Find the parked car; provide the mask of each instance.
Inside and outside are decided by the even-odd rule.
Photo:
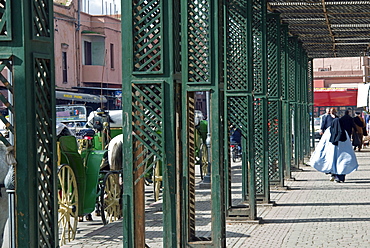
[[[314,118],[314,138],[317,139],[321,139],[320,130],[321,132],[321,116],[319,117]]]

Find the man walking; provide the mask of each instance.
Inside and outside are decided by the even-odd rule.
[[[354,135],[357,134],[360,142],[359,142],[360,144],[355,146],[354,144],[354,151],[358,146],[358,151],[361,151],[363,142],[363,127],[365,127],[365,122],[361,115],[361,112],[355,112],[356,116],[353,118],[355,125],[356,126]]]
[[[326,108],[326,112],[323,116],[322,114],[321,121],[321,130],[320,135],[324,135],[323,134],[327,128],[331,125],[332,118],[331,117],[329,121],[328,118],[329,116],[330,118],[330,108],[328,108],[330,107]]]
[[[352,130],[356,128],[353,118],[349,115],[349,110],[346,110],[344,116],[343,115],[340,119],[340,122],[342,126],[342,127],[347,133],[350,138],[352,134]]]

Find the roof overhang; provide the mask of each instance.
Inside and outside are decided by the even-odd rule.
[[[267,9],[268,13],[279,13],[280,17],[281,23],[288,24],[289,34],[298,38],[307,54],[309,58],[346,57],[350,57],[369,56],[370,46],[370,1],[353,1],[323,0],[290,0],[286,1],[276,0],[267,0]]]

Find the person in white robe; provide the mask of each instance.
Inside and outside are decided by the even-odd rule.
[[[342,128],[340,124],[340,120],[337,118],[332,124],[324,133],[321,139],[315,149],[308,164],[317,170],[324,173],[331,174],[334,178],[336,182],[344,182],[346,175],[358,169],[358,162],[349,137],[346,131]]]

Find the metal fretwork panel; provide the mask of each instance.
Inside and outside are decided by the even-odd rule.
[[[263,18],[264,16],[263,12],[265,12],[263,1],[259,0],[254,0],[253,3],[252,31],[253,43],[253,78],[254,84],[253,89],[255,94],[262,94],[262,95],[266,94],[266,84],[264,81],[264,71],[265,73],[264,63],[266,62],[265,58],[266,52],[265,45],[264,24]]]
[[[51,5],[49,0],[32,0],[33,8],[33,35],[34,39],[46,38],[50,38],[51,36],[51,32],[54,32],[54,27],[51,27],[50,24],[49,20],[53,18],[50,14],[49,8],[53,8],[53,5]]]
[[[267,35],[268,63],[267,67],[268,75],[268,107],[268,135],[269,139],[268,146],[268,165],[269,183],[276,185],[283,186],[284,182],[283,177],[283,158],[281,145],[283,142],[281,133],[283,120],[282,118],[281,105],[282,88],[281,81],[281,57],[280,59],[281,51],[280,44],[281,40],[280,23],[280,19],[278,15],[273,14],[269,14],[267,21]]]
[[[297,46],[296,48],[297,43],[297,39],[295,38],[289,38],[288,41],[288,100],[291,101],[296,101],[296,54]]]
[[[314,100],[313,96],[313,73],[312,75],[313,69],[313,61],[311,60],[309,60],[307,66],[307,85],[308,83],[307,91],[308,103],[313,103]],[[313,104],[312,106],[311,113],[313,113]]]
[[[188,236],[189,234],[188,240],[196,240],[195,211],[195,126],[194,119],[195,113],[194,115],[195,105],[194,92],[189,92],[187,101],[188,115],[189,124],[187,125],[188,141],[189,146],[188,153],[188,192],[189,196],[188,211]]]
[[[253,114],[254,118],[252,127],[254,130],[254,147],[255,151],[254,156],[255,170],[256,200],[259,202],[268,203],[269,201],[268,160],[268,146],[267,142],[268,138],[267,121],[267,59],[266,20],[266,2],[262,0],[254,0],[252,4],[252,23],[253,51],[252,55],[253,57],[253,64],[251,68],[253,68],[253,91],[254,95],[253,106]]]
[[[151,171],[154,165],[158,161],[163,161],[163,153],[164,155],[163,146],[164,142],[163,137],[163,124],[162,115],[163,111],[162,107],[163,91],[163,87],[161,83],[153,84],[144,84],[140,83],[132,85],[132,113],[133,131],[135,134],[133,138],[133,144],[135,144],[133,149],[135,169],[133,168],[134,172],[139,170],[143,171],[134,179],[134,184],[136,184],[150,171]]]
[[[238,125],[240,128],[242,132],[242,136],[246,138],[246,134],[248,133],[247,127],[248,129],[248,100],[246,96],[245,97],[241,96],[229,96],[227,101],[228,121],[229,125],[234,124]]]
[[[227,127],[230,127],[230,125],[237,125],[240,130],[241,130],[241,134],[244,139],[242,141],[242,146],[244,151],[248,151],[250,150],[250,142],[246,142],[249,136],[250,130],[247,129],[251,127],[248,124],[250,120],[248,111],[250,107],[250,99],[246,96],[236,96],[230,95],[226,97],[226,109],[227,123]],[[249,161],[249,152],[244,152],[242,156],[243,156],[242,163],[242,195],[244,201],[247,197],[247,183],[248,173],[247,168],[246,161]],[[227,148],[229,151],[229,141],[228,138],[225,142]],[[232,203],[232,199],[230,198],[227,203],[229,208]],[[228,186],[230,186],[231,178],[229,178]],[[229,176],[231,176],[231,172],[229,171]],[[231,165],[228,169],[231,170]],[[231,191],[231,189],[228,190]]]
[[[5,56],[5,58],[0,58],[0,81],[6,88],[9,96],[9,92],[12,96],[13,92],[13,87],[6,77],[3,76],[10,72],[12,76],[13,66],[13,62],[11,57],[9,56]],[[0,93],[0,100],[8,109],[10,113],[14,114],[14,109],[13,104],[11,104],[12,99],[10,99],[2,93]],[[0,113],[0,119],[1,121],[7,129],[8,130],[13,134],[14,134],[14,127],[12,123]],[[0,133],[0,142],[3,142],[6,146],[10,146],[11,145],[8,140],[4,137],[2,133]]]
[[[188,57],[188,71],[189,69],[188,78],[188,82],[203,82],[201,83],[209,82],[210,76],[210,31],[210,4],[209,0],[187,0],[187,12],[188,21],[187,32],[188,45],[187,49]]]
[[[9,0],[4,0],[0,1],[0,41],[3,40],[11,40],[11,33],[12,35],[11,28],[11,1]]]
[[[262,98],[256,98],[253,103],[254,107],[254,135],[255,140],[254,141],[255,145],[254,162],[255,162],[256,190],[257,200],[262,201],[266,201],[269,192],[266,192],[266,184],[268,184],[268,180],[266,180],[266,176],[268,172],[266,170],[266,161],[265,163],[266,157],[266,146],[265,142],[266,134],[264,128],[262,128],[266,123],[265,113],[267,113],[267,100]]]
[[[51,63],[50,59],[38,58],[34,58],[34,68],[35,92],[36,130],[37,162],[38,174],[37,178],[38,196],[38,229],[39,247],[55,247],[52,230],[54,218],[53,216],[57,215],[57,210],[53,208],[53,202],[57,200],[56,195],[50,193],[55,191],[53,181],[53,173],[56,172],[52,155],[53,154],[55,121],[52,119],[54,106],[52,103],[53,97],[50,83],[51,71]]]
[[[268,171],[270,183],[277,183],[281,181],[281,168],[282,170],[280,155],[280,148],[281,144],[280,135],[280,122],[281,118],[279,118],[280,114],[280,105],[279,101],[269,101],[268,106],[268,126],[269,148],[269,158],[268,160],[269,164]]]
[[[248,21],[245,10],[246,9],[247,1],[241,0],[239,1],[227,1],[227,23],[226,28],[227,36],[226,34],[227,40],[226,44],[227,48],[227,64],[226,62],[227,70],[227,91],[238,90],[248,90],[248,68],[247,53],[248,49],[247,38],[247,27]]]
[[[134,74],[136,73],[157,74],[163,72],[163,50],[163,28],[162,24],[163,18],[161,10],[162,6],[162,0],[132,0],[133,8],[132,18],[133,24],[132,31],[133,29],[133,64]]]
[[[279,99],[281,94],[280,89],[281,86],[279,81],[280,73],[280,63],[278,53],[280,42],[278,34],[278,25],[280,21],[275,15],[269,15],[267,21],[267,47],[269,56],[268,57],[268,77],[267,81],[268,85],[268,95],[269,99]]]
[[[288,93],[287,86],[287,48],[286,50],[288,43],[288,29],[287,25],[281,25],[280,34],[280,58],[281,68],[280,66],[281,74],[281,95],[283,100],[287,100],[288,96],[287,97]]]

